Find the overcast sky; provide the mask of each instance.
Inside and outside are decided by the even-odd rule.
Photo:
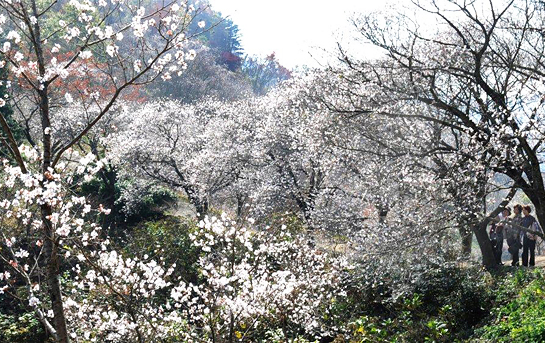
[[[380,0],[238,0],[209,0],[213,9],[220,12],[225,16],[230,16],[234,23],[238,25],[242,37],[241,41],[246,54],[264,56],[274,52],[282,64],[289,68],[299,65],[305,65],[317,66],[315,58],[323,62],[324,58],[319,48],[334,49],[336,40],[340,31],[345,31],[351,28],[348,20],[353,12],[368,12],[381,9],[385,1]],[[310,57],[309,52],[313,53],[316,57]]]

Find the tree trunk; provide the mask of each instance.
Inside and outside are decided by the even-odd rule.
[[[538,221],[542,229],[542,232],[545,225],[545,210],[544,206],[540,206],[545,204],[542,203],[541,202],[539,207],[534,204],[536,211],[536,218]]]
[[[195,199],[193,203],[196,209],[197,213],[197,217],[198,221],[203,220],[208,213],[209,209],[208,199]]]
[[[245,205],[244,196],[240,194],[238,194],[236,195],[237,205],[237,209],[236,211],[237,215],[237,219],[241,219],[243,215],[244,205]]]
[[[533,189],[523,189],[524,192],[528,197],[534,206],[535,210],[535,216],[539,223],[542,229],[542,232],[545,225],[545,192],[541,191],[536,191]]]
[[[486,230],[489,220],[485,220],[479,223],[474,229],[476,238],[480,248],[482,256],[482,262],[486,269],[493,269],[498,266],[496,262],[493,250],[488,234]]]
[[[53,211],[49,204],[45,204],[41,206],[42,227],[44,238],[44,255],[46,266],[46,279],[48,286],[48,290],[54,315],[54,325],[57,332],[57,341],[61,343],[68,343],[69,341],[62,299],[61,288],[59,277],[60,271],[60,262],[59,258],[58,245],[50,218]],[[42,140],[43,148],[42,172],[45,178],[40,186],[44,187],[46,183],[52,181],[48,176],[52,161],[53,154],[52,149],[52,142],[50,133],[46,133],[47,129],[51,127],[49,107],[48,89],[45,87],[39,92],[40,100],[40,111],[43,136]],[[36,43],[37,53],[39,64],[40,75],[45,75],[45,70],[43,56],[39,43]],[[36,4],[33,0],[33,10],[36,14]],[[37,27],[38,36],[39,38],[39,30]]]
[[[475,228],[475,232],[476,238],[480,248],[483,260],[483,264],[488,270],[492,269],[497,268],[498,265],[495,258],[491,242],[488,235],[486,229],[489,223],[493,220],[504,210],[507,205],[515,195],[517,191],[517,187],[513,186],[509,193],[494,211],[493,211],[481,221],[479,223]]]
[[[473,231],[469,230],[464,227],[465,228],[460,228],[459,232],[461,236],[461,241],[462,245],[461,249],[461,253],[464,258],[470,258],[472,250],[473,236]]]
[[[207,197],[201,196],[199,190],[189,184],[184,184],[185,177],[183,175],[175,166],[176,171],[180,178],[182,182],[183,186],[182,186],[188,197],[190,203],[194,206],[197,213],[197,221],[203,220],[208,213],[209,209],[209,202]]]
[[[57,341],[63,343],[67,343],[69,342],[63,306],[60,281],[59,279],[60,269],[60,264],[58,252],[58,247],[49,217],[52,213],[52,208],[48,205],[43,205],[41,208],[41,214],[43,223],[42,227],[44,235],[44,255],[46,263],[46,279],[48,287],[48,292],[51,302],[52,309],[54,314],[54,325],[58,339]]]

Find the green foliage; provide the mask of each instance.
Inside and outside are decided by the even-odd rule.
[[[137,255],[141,257],[146,255],[155,260],[162,260],[168,266],[175,263],[176,267],[173,276],[174,279],[181,277],[186,281],[196,283],[198,276],[198,271],[196,266],[200,251],[193,245],[189,235],[195,231],[196,225],[194,221],[172,217],[167,217],[161,220],[145,222],[139,225],[135,228],[125,249],[128,255],[133,256]]]
[[[267,226],[273,228],[282,228],[288,232],[293,235],[298,235],[304,233],[306,229],[305,223],[295,213],[287,212],[276,212],[265,218],[258,223],[256,223],[260,226]]]
[[[494,303],[494,295],[491,276],[478,267],[443,266],[431,268],[428,264],[427,269],[414,271],[415,277],[400,284],[395,281],[396,274],[376,274],[382,281],[368,282],[369,278],[375,278],[371,268],[367,270],[368,276],[359,276],[359,281],[350,285],[344,300],[339,301],[337,316],[341,318],[344,311],[349,317],[344,317],[351,342],[404,342],[408,341],[447,342],[467,339],[472,335],[474,326],[488,315]],[[401,293],[396,289],[402,289]]]
[[[135,180],[129,179],[119,180],[117,170],[105,168],[99,172],[95,178],[88,182],[83,184],[80,191],[82,195],[86,196],[96,206],[101,203],[107,208],[111,209],[111,214],[102,217],[102,226],[109,229],[109,234],[114,237],[123,237],[126,233],[127,228],[147,220],[157,219],[163,216],[163,211],[166,206],[173,203],[176,199],[176,195],[167,188],[156,186],[134,187]],[[127,193],[132,193],[136,193],[129,197],[123,196]],[[136,188],[134,191],[126,192],[126,189]]]
[[[41,323],[36,319],[33,313],[27,313],[11,315],[0,314],[0,342],[22,343],[39,342],[46,342],[46,336]]]
[[[416,284],[415,292],[422,294],[422,301],[428,307],[431,312],[437,313],[443,306],[448,304],[452,306],[452,314],[456,319],[456,330],[469,330],[488,314],[488,309],[492,307],[494,294],[491,293],[490,284],[491,281],[486,273],[479,268],[450,266],[431,270],[423,274]]]
[[[388,297],[388,288],[393,287],[390,283],[383,283],[379,293],[377,287],[361,283],[352,287],[364,289],[361,294],[370,291],[373,296],[365,298],[355,296],[349,292],[342,309],[357,308],[357,312],[351,312],[352,319],[347,319],[345,326],[350,342],[405,342],[409,341],[428,342],[478,341],[495,342],[545,342],[545,279],[542,270],[515,269],[505,269],[491,275],[480,268],[471,267],[447,267],[430,270],[419,278],[409,293],[398,298]]]
[[[161,217],[165,205],[171,204],[176,200],[176,196],[173,192],[166,188],[158,186],[154,186],[146,188],[138,199],[132,199],[131,209],[131,213],[123,213],[126,216],[125,221],[128,223],[134,223],[153,218]],[[125,199],[116,199],[116,206],[125,207],[127,200]],[[116,184],[116,188],[122,188],[127,185],[124,183]]]
[[[512,277],[506,279],[499,289],[498,306],[492,310],[492,321],[485,326],[476,331],[476,337],[487,340],[497,342],[540,342],[545,341],[545,279],[542,271],[538,269],[533,271],[518,270]]]
[[[422,301],[422,295],[415,294],[410,297],[403,299],[399,305],[399,308],[393,313],[398,316],[384,318],[379,316],[365,315],[348,324],[348,327],[352,334],[350,342],[397,342],[414,341],[437,342],[448,342],[452,340],[450,329],[453,325],[451,316],[452,308],[450,305],[446,305],[437,311],[430,311]]]

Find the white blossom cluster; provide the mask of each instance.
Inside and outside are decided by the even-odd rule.
[[[226,337],[235,329],[239,338],[246,337],[250,340],[254,330],[278,326],[283,319],[285,325],[295,332],[297,328],[301,328],[308,334],[317,337],[335,332],[338,328],[325,326],[323,318],[337,297],[344,296],[339,284],[342,271],[347,265],[341,260],[333,258],[323,251],[309,247],[308,242],[289,234],[283,226],[279,232],[252,231],[229,221],[225,215],[220,219],[207,217],[199,225],[199,229],[191,235],[193,241],[204,253],[199,260],[199,267],[203,280],[202,284],[181,283],[172,289],[171,294],[176,306],[184,310],[193,323],[202,323],[197,333],[203,337]]]
[[[70,189],[92,177],[101,167],[104,162],[89,154],[82,156],[71,150],[70,155],[76,162],[58,164],[58,169],[51,168],[44,173],[35,169],[41,158],[35,150],[27,146],[18,147],[30,169],[24,174],[19,167],[12,166],[7,160],[2,160],[2,173],[0,173],[0,192],[6,196],[0,203],[0,223],[3,249],[0,258],[11,272],[7,270],[2,275],[1,292],[12,291],[22,282],[29,290],[29,306],[35,307],[42,303],[39,299],[43,296],[39,282],[43,275],[44,240],[41,232],[46,224],[54,239],[64,246],[64,257],[70,256],[71,246],[76,243],[85,246],[99,236],[100,228],[96,223],[89,222],[88,217],[95,213],[108,214],[110,210],[101,206],[97,209],[92,209],[86,198],[75,195]],[[53,211],[44,218],[37,209],[46,205]]]
[[[340,328],[328,326],[324,319],[336,301],[346,296],[339,285],[342,274],[349,266],[344,260],[333,257],[322,251],[309,247],[307,242],[289,234],[283,226],[280,232],[254,231],[240,226],[223,215],[221,219],[207,216],[190,236],[192,245],[202,251],[198,263],[200,278],[198,285],[171,278],[177,265],[166,267],[146,256],[142,259],[124,256],[112,249],[108,241],[95,238],[94,244],[98,249],[75,245],[72,251],[76,260],[73,271],[75,275],[64,303],[73,338],[94,341],[122,342],[142,339],[149,341],[172,339],[195,341],[212,341],[212,337],[226,339],[234,331],[237,337],[251,339],[254,332],[283,324],[295,335],[302,328],[307,336],[316,337],[335,334]]]
[[[10,67],[16,76],[25,79],[38,87],[59,77],[63,79],[81,67],[81,63],[76,63],[77,57],[88,61],[97,56],[123,60],[130,59],[130,64],[135,66],[134,72],[139,74],[142,70],[150,68],[158,73],[164,72],[163,78],[168,78],[170,73],[180,73],[186,66],[186,61],[193,58],[193,52],[186,53],[183,49],[186,38],[184,33],[195,9],[184,2],[173,2],[160,9],[140,7],[125,1],[84,1],[72,0],[64,6],[51,7],[38,18],[31,16],[29,22],[16,22],[16,16],[11,16],[11,10],[15,11],[16,4],[5,0],[4,5],[8,15],[2,15],[1,22],[7,31],[1,52],[5,58],[11,62]],[[39,70],[38,64],[42,62],[32,58],[33,52],[25,50],[31,47],[21,44],[27,36],[27,31],[36,30],[37,26],[44,25],[47,20],[53,33],[44,44],[45,51],[51,55],[44,70]],[[155,48],[145,43],[153,35],[164,37],[167,44],[161,47],[166,53],[158,58],[153,57]],[[105,19],[120,11],[130,14],[114,24],[105,24]],[[136,46],[128,51],[119,48],[126,39]],[[64,18],[52,23],[53,10],[61,10],[54,16]],[[74,56],[66,61],[65,55],[71,52],[75,52]],[[17,25],[8,25],[12,22]]]
[[[63,303],[71,338],[87,341],[102,341],[123,342],[142,339],[151,340],[172,338],[190,340],[205,340],[213,334],[228,336],[229,326],[236,326],[236,334],[252,336],[253,331],[268,325],[277,325],[279,318],[289,318],[290,326],[301,327],[310,335],[321,336],[337,329],[324,326],[321,318],[337,297],[343,294],[335,288],[345,263],[331,258],[324,252],[311,248],[303,241],[291,236],[282,227],[281,234],[247,230],[226,219],[206,218],[191,237],[194,246],[203,251],[198,263],[203,282],[195,285],[170,278],[177,265],[165,267],[161,263],[148,258],[125,257],[114,249],[93,218],[93,213],[109,214],[105,208],[92,209],[84,198],[71,195],[68,187],[83,175],[92,175],[102,163],[90,154],[81,157],[73,150],[70,156],[73,161],[57,166],[63,168],[63,175],[71,175],[70,183],[54,170],[50,173],[24,174],[5,160],[1,191],[17,189],[14,198],[2,201],[2,224],[13,229],[14,225],[8,221],[13,217],[33,227],[34,239],[29,249],[27,240],[8,235],[8,231],[3,231],[3,252],[1,257],[11,269],[0,274],[2,291],[6,292],[21,282],[29,289],[28,305],[36,310],[43,322],[51,320],[52,313],[39,280],[43,272],[39,267],[44,245],[39,231],[43,224],[34,214],[32,207],[46,202],[54,211],[46,218],[63,250],[62,258],[74,266]],[[40,159],[32,149],[21,147],[27,158]]]
[[[64,302],[68,320],[73,329],[72,336],[97,343],[102,341],[119,342],[134,341],[144,338],[148,341],[170,338],[183,333],[188,329],[182,325],[184,321],[179,312],[169,305],[169,301],[164,298],[166,291],[171,285],[169,278],[176,266],[174,265],[166,269],[153,260],[140,260],[136,258],[126,258],[108,246],[107,241],[102,241],[100,250],[80,250],[76,257],[78,261],[73,270],[75,276],[70,295]],[[180,327],[185,330],[178,333]]]

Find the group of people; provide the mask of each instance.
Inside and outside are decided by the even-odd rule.
[[[513,206],[513,215],[510,208],[507,206],[492,225],[489,233],[497,263],[502,264],[503,243],[505,237],[508,247],[508,251],[512,257],[511,266],[519,266],[519,252],[522,247],[522,265],[527,267],[535,265],[535,253],[537,236],[533,232],[540,232],[541,230],[538,222],[535,217],[530,214],[532,210],[530,206],[517,204]]]

